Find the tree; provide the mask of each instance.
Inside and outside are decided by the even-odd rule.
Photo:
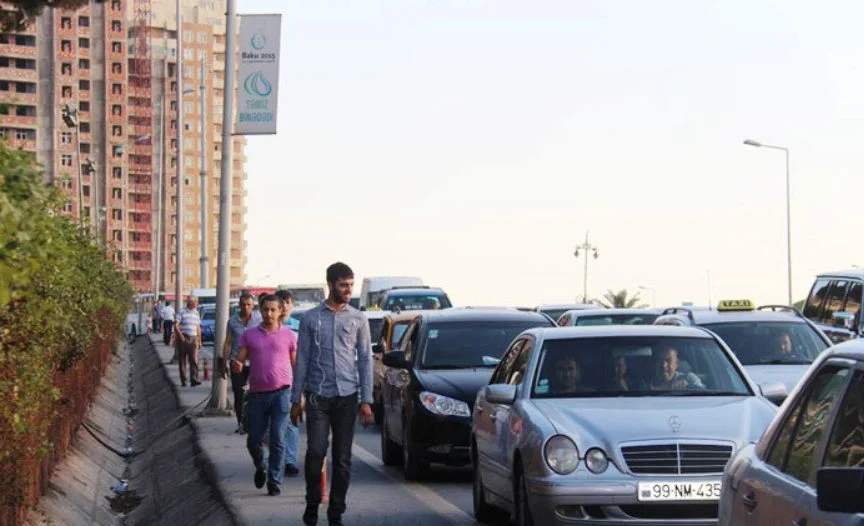
[[[89,3],[89,0],[8,0],[4,2],[14,9],[6,9],[0,10],[0,32],[22,31],[34,18],[41,14],[45,7],[70,10],[74,11]],[[96,0],[97,3],[101,3],[105,0]]]
[[[604,295],[602,300],[597,300],[604,308],[645,308],[649,305],[642,303],[638,292],[631,297],[625,288],[616,293],[610,289]]]

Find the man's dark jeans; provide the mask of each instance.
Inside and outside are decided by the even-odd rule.
[[[306,414],[307,448],[305,461],[306,499],[307,507],[318,507],[322,498],[321,490],[322,464],[327,454],[328,442],[328,434],[332,431],[333,442],[332,457],[333,470],[328,511],[328,519],[339,519],[346,510],[346,496],[350,481],[351,467],[351,452],[358,411],[358,397],[356,393],[347,396],[326,398],[306,392]]]
[[[163,342],[165,346],[170,345],[172,332],[173,332],[174,320],[163,320],[162,327],[163,325]]]
[[[249,366],[244,366],[242,371],[238,373],[231,371],[231,382],[234,399],[234,409],[238,424],[242,426],[244,422],[244,414],[243,410],[245,393],[243,388],[248,380],[249,370]]]

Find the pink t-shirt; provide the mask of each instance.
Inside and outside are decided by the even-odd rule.
[[[290,357],[297,351],[297,336],[290,328],[280,325],[276,331],[267,333],[260,325],[245,331],[240,337],[239,348],[246,348],[249,362],[249,375],[248,379],[250,392],[262,392],[273,391],[292,384],[293,374]]]

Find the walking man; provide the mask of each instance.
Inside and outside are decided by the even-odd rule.
[[[241,334],[238,355],[232,364],[234,372],[241,372],[245,361],[249,359],[249,388],[248,401],[249,433],[247,439],[247,447],[255,467],[254,481],[256,488],[262,488],[266,481],[269,496],[280,495],[285,454],[285,427],[288,419],[290,393],[293,376],[292,355],[296,355],[297,337],[294,332],[278,323],[283,307],[279,296],[269,295],[263,298],[260,306],[262,321],[258,326],[249,329]],[[269,458],[265,469],[262,444],[265,431],[269,424]]]
[[[166,301],[164,307],[161,311],[163,330],[163,343],[167,346],[171,344],[171,337],[173,333],[173,329],[175,313],[170,301]]]
[[[154,301],[152,311],[152,333],[159,333],[161,330],[161,324],[162,320],[161,315],[161,309],[158,301]]]
[[[373,422],[372,403],[372,367],[371,340],[367,321],[362,313],[349,305],[353,292],[354,274],[350,267],[340,261],[327,268],[326,277],[330,296],[320,305],[305,312],[301,320],[299,335],[300,340],[295,381],[292,394],[291,420],[296,425],[301,421],[304,395],[306,400],[307,453],[305,459],[306,507],[303,517],[304,525],[317,525],[319,506],[322,498],[321,489],[322,465],[327,454],[328,434],[332,432],[333,446],[332,450],[333,474],[327,515],[330,526],[343,526],[342,517],[346,509],[346,496],[350,481],[351,451],[358,412],[364,428]]]
[[[222,358],[224,366],[222,372],[224,378],[228,373],[229,366],[238,356],[241,336],[246,330],[261,324],[261,313],[254,308],[254,301],[252,295],[248,293],[242,293],[239,299],[238,312],[231,316],[227,325],[225,345],[223,347]],[[234,400],[234,409],[238,424],[237,433],[241,434],[245,433],[244,422],[244,388],[248,380],[249,370],[248,360],[246,360],[240,373],[230,371],[230,377]]]
[[[293,477],[298,475],[300,470],[296,467],[297,459],[297,450],[299,438],[299,427],[289,420],[286,425],[285,443],[286,445],[285,470],[285,475]],[[278,290],[276,294],[283,302],[283,310],[280,316],[279,321],[281,325],[294,331],[290,324],[291,320],[291,316],[294,306],[294,301],[293,294],[287,290]],[[296,370],[296,352],[292,358],[292,370]]]
[[[175,340],[177,344],[177,348],[181,386],[186,386],[187,372],[187,360],[188,362],[190,385],[194,387],[200,384],[198,366],[198,352],[201,347],[201,321],[197,309],[198,299],[191,295],[187,300],[187,307],[178,313],[175,325]]]

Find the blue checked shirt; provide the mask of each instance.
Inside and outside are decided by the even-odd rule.
[[[359,391],[361,403],[372,403],[372,374],[373,366],[370,335],[368,323],[362,312],[350,306],[341,311],[331,310],[325,303],[305,312],[301,320],[299,330],[299,343],[292,395],[292,401],[298,404],[305,390],[327,398],[351,395]]]

